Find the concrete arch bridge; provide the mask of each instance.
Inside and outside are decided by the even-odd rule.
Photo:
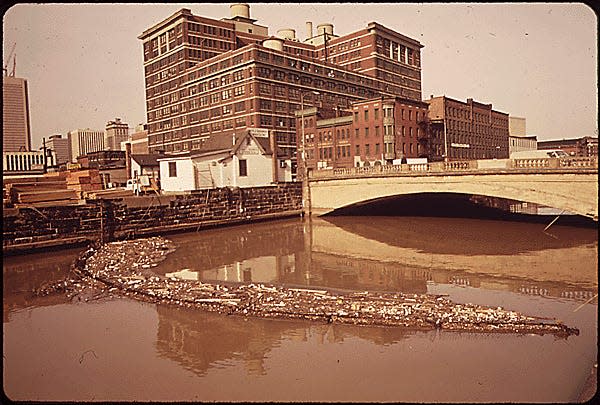
[[[338,209],[356,204],[387,197],[423,193],[455,193],[479,195],[509,199],[549,206],[598,220],[598,157],[591,158],[543,159],[505,159],[440,162],[411,165],[387,165],[338,169],[326,169],[309,172],[308,181],[304,183],[304,206],[311,215],[323,215]]]

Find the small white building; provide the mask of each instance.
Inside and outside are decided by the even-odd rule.
[[[272,135],[267,130],[255,129],[249,129],[236,139],[235,135],[225,146],[223,137],[215,137],[208,140],[202,152],[170,155],[159,158],[161,189],[167,193],[171,192],[175,193],[201,189],[228,187],[248,187],[265,186],[281,182],[292,181],[291,160],[284,157],[274,157]]]

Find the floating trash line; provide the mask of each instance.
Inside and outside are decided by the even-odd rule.
[[[325,289],[299,288],[287,288],[262,284],[222,285],[155,275],[151,270],[176,248],[170,240],[159,236],[128,241],[113,242],[91,247],[76,260],[72,267],[74,276],[62,281],[44,286],[34,291],[38,296],[64,291],[69,297],[84,296],[85,301],[101,298],[123,295],[153,303],[174,305],[231,315],[281,319],[303,319],[333,323],[401,327],[417,330],[439,329],[453,331],[493,333],[550,334],[565,338],[579,333],[578,329],[568,327],[558,320],[526,315],[498,307],[494,308],[473,304],[460,304],[452,302],[444,295],[364,292],[334,293]]]

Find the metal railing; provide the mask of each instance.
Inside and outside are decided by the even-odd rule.
[[[598,169],[598,157],[588,157],[552,158],[506,159],[473,160],[391,165],[381,165],[345,168],[322,169],[309,171],[309,179],[388,176],[401,175],[417,175],[421,173],[455,173],[468,172],[472,173],[507,172],[515,171],[524,172],[543,172],[547,170],[563,170],[571,172],[584,169]]]

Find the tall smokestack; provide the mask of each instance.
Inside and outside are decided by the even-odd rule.
[[[306,22],[307,38],[308,39],[313,37],[313,27],[312,22],[308,21]]]

